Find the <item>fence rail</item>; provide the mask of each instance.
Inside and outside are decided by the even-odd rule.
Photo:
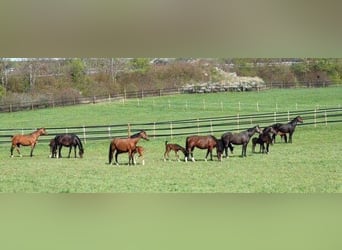
[[[125,137],[140,130],[146,130],[150,138],[158,138],[173,139],[178,136],[185,136],[193,134],[213,134],[218,136],[227,131],[241,131],[258,124],[261,128],[277,122],[286,123],[299,114],[304,119],[304,123],[298,126],[311,126],[315,127],[319,125],[324,126],[331,124],[342,122],[342,107],[308,110],[300,110],[284,112],[275,112],[241,115],[210,117],[169,121],[165,121],[144,123],[118,124],[95,126],[59,127],[50,127],[46,128],[50,136],[44,136],[40,138],[40,142],[47,142],[57,134],[66,133],[76,133],[86,144],[90,141],[100,141],[109,140],[115,137]],[[9,144],[12,134],[27,134],[32,132],[35,128],[10,128],[6,129],[0,129],[0,144]]]

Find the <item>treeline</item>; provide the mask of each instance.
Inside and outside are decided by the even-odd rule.
[[[219,72],[235,72],[240,76],[258,76],[268,83],[281,83],[285,86],[295,83],[299,85],[307,82],[332,82],[340,85],[342,81],[342,59],[310,58],[301,59],[293,58],[222,58],[214,59],[206,58],[202,59],[194,58],[28,58],[17,60],[5,58],[0,58],[0,102],[5,103],[24,101],[47,101],[51,100],[60,101],[64,99],[76,99],[82,97],[113,95],[126,92],[182,87],[186,84],[193,84],[207,82],[222,82],[226,78]]]

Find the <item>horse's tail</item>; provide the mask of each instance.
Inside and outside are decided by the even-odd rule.
[[[109,153],[108,157],[109,161],[109,164],[111,164],[113,159],[113,155],[114,149],[113,151],[112,146],[113,142],[111,142],[109,146]]]

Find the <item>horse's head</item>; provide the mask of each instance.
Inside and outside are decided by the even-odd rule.
[[[303,123],[303,118],[301,116],[297,116],[296,118],[297,122],[302,123]]]
[[[48,135],[48,134],[45,128],[40,128],[38,129],[37,130],[40,135]]]
[[[142,131],[138,134],[140,134],[141,138],[146,140],[149,141],[149,139],[147,133],[144,131]]]

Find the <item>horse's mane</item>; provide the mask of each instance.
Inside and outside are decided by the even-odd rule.
[[[132,135],[132,136],[129,137],[131,138],[135,138],[139,137],[142,132],[144,132],[142,129],[141,131],[137,133]]]

